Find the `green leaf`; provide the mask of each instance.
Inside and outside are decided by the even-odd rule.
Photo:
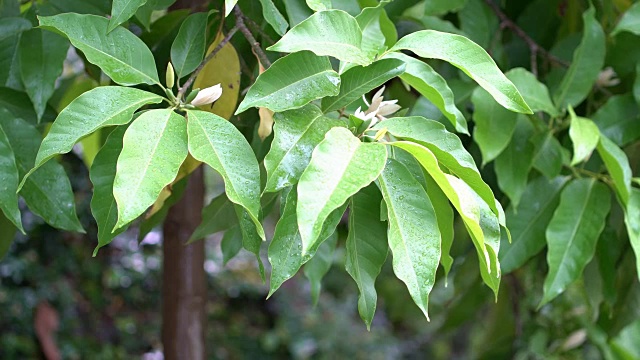
[[[236,114],[241,113],[251,107],[265,107],[275,112],[299,108],[316,99],[327,96],[337,95],[339,91],[340,77],[332,68],[328,58],[315,56],[312,52],[303,51],[291,54],[277,60],[264,73],[260,74],[237,109]]]
[[[152,84],[159,84],[155,62],[152,53],[144,43],[139,38],[129,31],[120,27],[107,34],[107,27],[109,20],[103,17],[92,15],[84,15],[72,13],[64,13],[55,16],[45,17],[39,17],[41,27],[62,33],[67,37],[75,47],[83,52],[89,62],[98,66],[115,82],[124,86],[136,85],[141,83]]]
[[[480,46],[463,36],[431,30],[425,30],[412,33],[402,38],[389,51],[409,50],[422,57],[444,60],[459,68],[492,95],[499,104],[512,111],[523,113],[533,113],[516,87],[506,78],[489,55]]]
[[[206,206],[202,210],[202,223],[195,229],[188,242],[193,242],[215,233],[228,230],[237,225],[237,218],[233,203],[228,200],[227,196],[223,193],[215,198]]]
[[[600,136],[599,141],[597,146],[597,150],[613,180],[614,185],[617,194],[623,205],[626,205],[629,199],[631,188],[631,184],[632,172],[626,154],[610,140],[604,136]]]
[[[428,296],[435,282],[436,271],[440,261],[441,243],[441,237],[434,208],[425,190],[422,186],[402,164],[393,159],[389,159],[379,179],[379,185],[385,201],[388,211],[389,230],[388,235],[389,246],[393,255],[393,269],[397,277],[405,283],[413,300],[428,319]]]
[[[375,282],[387,257],[388,247],[386,235],[387,227],[385,223],[379,220],[381,209],[382,196],[375,184],[370,184],[352,197],[349,210],[348,236],[346,242],[346,270],[356,283],[359,291],[358,310],[361,317],[369,330],[375,313],[377,302],[377,294],[375,288]]]
[[[554,178],[559,175],[563,165],[563,154],[562,156],[563,147],[554,136],[551,132],[536,134],[531,140],[535,147],[533,163],[535,168],[539,171],[546,177],[550,179]]]
[[[640,276],[640,190],[633,188],[631,191],[630,197],[626,207],[625,218],[625,222],[630,242],[636,257],[637,271],[639,278]]]
[[[374,53],[366,53],[361,50],[362,32],[356,19],[342,10],[329,10],[315,13],[289,30],[276,44],[271,46],[266,50],[291,53],[304,50],[308,50],[319,56],[331,56],[343,61],[366,66],[372,62]]]
[[[6,219],[14,225],[24,234],[24,230],[22,224],[20,211],[18,205],[18,198],[17,191],[18,187],[19,175],[14,152],[10,142],[1,126],[0,128],[0,183],[2,186],[0,193],[0,208],[4,214]],[[0,258],[4,255],[0,252]],[[2,114],[6,113],[3,110]]]
[[[275,30],[278,35],[283,36],[286,32],[289,25],[287,21],[275,5],[272,0],[260,0],[262,8],[263,17],[271,26]]]
[[[365,67],[361,66],[352,67],[341,75],[340,91],[338,95],[326,97],[322,99],[322,108],[325,113],[345,107],[361,97],[364,94],[382,85],[391,79],[403,73],[405,68],[404,62],[396,59],[383,59],[377,61],[370,65]]]
[[[138,217],[150,206],[155,202],[163,188],[172,182],[175,178],[181,165],[187,156],[187,139],[185,119],[170,109],[158,109],[145,112],[132,122],[124,135],[122,151],[117,162],[117,170],[114,181],[113,192],[117,203],[118,221],[112,232],[122,227]]]
[[[259,266],[259,271],[262,281],[265,282],[265,276],[264,267],[260,255],[260,251],[264,238],[264,234],[258,234],[257,229],[262,230],[262,227],[255,225],[255,221],[245,208],[239,205],[235,204],[234,207],[239,223],[239,228],[242,235],[242,244],[245,249],[255,255]]]
[[[332,7],[332,1],[330,0],[306,0],[306,3],[308,7],[315,11],[319,11],[330,10]]]
[[[446,81],[431,67],[425,63],[419,60],[404,54],[403,53],[389,53],[384,57],[399,59],[406,63],[406,68],[404,74],[400,75],[401,79],[407,83],[434,104],[452,124],[459,133],[468,134],[467,123],[465,117],[456,106],[453,92],[449,87]]]
[[[60,112],[43,141],[37,154],[34,168],[29,171],[28,176],[54,156],[70,152],[75,144],[85,137],[101,128],[126,124],[130,122],[135,111],[147,104],[157,104],[163,100],[160,96],[141,90],[116,86],[104,86],[86,92],[76,98],[64,109]]]
[[[238,0],[225,0],[225,17],[227,17],[231,12],[237,3]]]
[[[445,166],[450,172],[464,181],[487,203],[496,215],[498,215],[498,209],[495,204],[494,196],[492,190],[483,180],[477,168],[473,158],[467,151],[458,137],[445,129],[444,125],[436,121],[418,117],[399,117],[388,119],[377,125],[376,129],[386,128],[390,134],[400,139],[410,140],[424,146],[435,155],[439,163]]]
[[[430,175],[426,175],[425,177],[427,185],[426,190],[435,211],[441,236],[441,256],[440,261],[445,273],[445,283],[446,285],[448,275],[453,264],[454,260],[450,253],[454,238],[454,213],[447,197],[435,181]]]
[[[267,180],[264,192],[275,192],[297,183],[304,170],[309,163],[313,149],[324,139],[326,133],[333,127],[344,127],[344,122],[326,117],[316,105],[309,104],[301,108],[276,114],[274,118],[275,122],[273,129],[274,138],[271,144],[271,149],[264,159],[264,163],[267,174]]]
[[[621,32],[629,32],[640,36],[640,3],[635,3],[626,11],[620,20],[611,33],[611,36],[615,36],[617,34]]]
[[[306,263],[303,271],[305,276],[309,281],[311,285],[311,292],[312,302],[315,306],[318,302],[321,289],[321,282],[323,277],[330,269],[333,262],[333,254],[337,245],[338,235],[335,231],[329,238],[322,242],[313,258],[312,258]]]
[[[529,139],[533,133],[533,128],[528,119],[519,116],[513,138],[506,148],[496,159],[494,168],[500,189],[507,195],[515,207],[517,208],[521,198],[522,194],[526,187],[529,173],[533,165],[533,156],[534,148]]]
[[[443,15],[449,12],[455,12],[460,10],[464,7],[468,0],[433,0],[425,3],[424,12],[425,10],[425,15]]]
[[[1,212],[0,214],[0,227],[2,230],[0,233],[0,261],[4,258],[9,251],[13,242],[16,232],[13,223],[6,218]]]
[[[24,120],[28,123],[34,125],[38,124],[37,114],[36,114],[33,106],[28,97],[24,92],[13,90],[14,89],[0,87],[0,107],[8,110],[11,115]],[[53,108],[47,107],[41,122],[52,122],[55,118],[57,114]]]
[[[516,208],[513,204],[507,209],[506,214],[507,225],[512,235],[511,244],[504,240],[501,245],[499,257],[503,274],[507,274],[524,265],[526,261],[541,251],[546,244],[545,239],[545,232],[554,212],[558,205],[560,192],[569,179],[565,177],[557,177],[550,180],[545,177],[539,177],[529,183],[523,193],[524,201]]]
[[[639,107],[640,101],[635,101],[632,95],[628,93],[623,95],[615,95],[610,97],[605,104],[600,107],[591,117],[600,130],[602,134],[614,142],[617,146],[623,146],[631,142],[640,138],[640,109]],[[640,81],[638,81],[638,90],[640,92]],[[640,75],[636,77],[640,80]]]
[[[171,61],[178,77],[181,78],[193,72],[198,66],[204,57],[206,45],[206,34],[208,14],[203,12],[195,13],[186,18],[180,27],[179,31],[171,47]]]
[[[268,256],[272,269],[270,281],[270,287],[268,298],[287,280],[294,276],[299,269],[312,258],[318,248],[323,241],[333,234],[345,211],[346,204],[333,211],[327,218],[324,224],[320,237],[322,241],[316,242],[314,246],[310,248],[307,254],[303,254],[302,249],[302,241],[298,226],[298,221],[296,213],[297,205],[297,192],[293,189],[288,192],[282,214],[276,226],[274,235],[268,249]]]
[[[0,41],[1,41],[32,28],[31,23],[27,20],[23,18],[19,17],[2,17],[0,20]]]
[[[491,96],[489,93],[481,88],[476,88],[472,96],[472,102],[474,106],[473,120],[476,125],[473,134],[474,141],[478,144],[482,154],[482,162],[483,166],[498,157],[505,149],[510,142],[516,127],[518,115],[501,107]]]
[[[113,0],[112,4],[111,17],[108,25],[107,32],[111,32],[113,30],[119,25],[125,22],[131,18],[135,14],[139,7],[143,6],[148,0]]]
[[[595,9],[592,5],[588,10],[583,13],[583,18],[584,28],[581,43],[574,53],[571,65],[554,95],[554,101],[558,109],[562,110],[569,106],[575,106],[581,103],[588,95],[597,79],[601,69],[604,64],[606,47],[605,44],[605,35],[603,30],[595,16]]]
[[[300,233],[302,240],[302,252],[307,254],[316,242],[323,239],[319,238],[324,222],[331,213],[342,205],[353,195],[376,179],[384,168],[387,155],[385,146],[379,143],[362,143],[348,130],[344,128],[333,128],[326,135],[324,140],[314,149],[310,164],[303,173],[297,186],[298,196],[297,214]]]
[[[569,107],[569,111],[571,119],[569,134],[573,144],[574,154],[570,165],[572,166],[589,158],[591,154],[598,144],[600,136],[600,131],[594,122],[589,119],[577,116],[571,107]]]
[[[164,10],[177,1],[175,0],[147,0],[145,4],[143,5],[136,11],[135,16],[147,31],[150,31],[152,16],[153,12],[157,10]]]
[[[500,278],[500,266],[497,258],[500,242],[500,225],[498,217],[490,208],[488,204],[465,182],[454,176],[444,173],[438,164],[438,159],[429,149],[420,144],[406,141],[397,141],[389,144],[405,150],[413,155],[438,185],[461,216],[466,228],[470,235],[478,253],[481,274],[486,284],[497,294]],[[496,204],[495,199],[491,203],[495,208]]]
[[[225,231],[220,243],[221,250],[223,257],[223,266],[227,264],[229,260],[236,256],[242,248],[242,234],[239,225],[236,225]]]
[[[18,32],[1,40],[0,41],[0,86],[3,86],[17,90],[24,90],[20,76],[20,68],[19,45],[22,33]],[[31,24],[29,22],[29,28],[31,28]]]
[[[31,175],[24,185],[21,194],[30,209],[37,215],[43,218],[48,224],[59,229],[85,233],[77,217],[75,209],[74,195],[68,178],[62,166],[56,162],[51,162],[43,166]],[[14,153],[19,175],[23,177],[33,166],[41,136],[35,127],[18,118],[13,117],[4,109],[0,107],[0,126],[4,132]]]
[[[20,55],[20,72],[22,81],[25,89],[34,106],[38,119],[42,118],[48,101],[54,91],[56,80],[62,73],[64,61],[66,57],[69,44],[66,39],[56,34],[40,29],[32,29],[22,34],[19,49]]]
[[[94,251],[94,257],[100,248],[108,244],[118,235],[127,230],[126,226],[118,229],[112,233],[118,219],[117,204],[113,194],[114,186],[114,181],[117,169],[116,164],[123,147],[123,137],[128,126],[118,126],[109,135],[105,143],[96,156],[90,170],[90,179],[93,185],[93,195],[91,201],[91,211],[96,221],[98,228],[98,244]]]
[[[257,160],[250,146],[242,134],[228,121],[214,114],[208,112],[196,110],[187,111],[188,122],[189,152],[195,159],[203,162],[210,166],[220,174],[224,180],[226,195],[230,201],[241,206],[247,210],[248,214],[255,225],[260,238],[265,239],[265,234],[259,219],[260,205],[260,172]]]
[[[380,54],[389,47],[393,46],[397,40],[397,31],[394,23],[389,18],[383,7],[388,3],[383,1],[377,4],[377,6],[364,8],[361,13],[355,16],[359,26],[362,30],[362,37],[361,48],[363,52],[368,53]]]
[[[510,70],[504,75],[516,86],[526,102],[530,107],[533,112],[543,111],[553,117],[558,117],[560,114],[553,104],[549,91],[545,84],[541,83],[534,74],[523,68],[515,68]]]
[[[568,184],[561,194],[560,203],[553,216],[546,231],[546,237],[548,245],[547,261],[549,266],[549,271],[544,283],[544,292],[542,300],[539,306],[546,304],[564,291],[567,286],[580,277],[585,267],[593,257],[599,236],[604,228],[605,220],[610,208],[610,196],[608,188],[594,179],[577,179]]]
[[[640,61],[636,66],[636,76],[635,81],[633,87],[633,94],[637,104],[640,106]]]
[[[188,183],[189,177],[185,177],[173,183],[172,182],[170,194],[164,201],[161,208],[150,216],[143,219],[140,225],[138,235],[138,242],[142,242],[146,236],[148,234],[156,227],[162,224],[166,218],[171,207],[181,200],[187,187]]]

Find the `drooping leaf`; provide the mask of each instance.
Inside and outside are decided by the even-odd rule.
[[[333,127],[343,127],[345,123],[324,116],[322,112],[316,105],[309,104],[301,108],[280,113],[275,116],[274,138],[271,144],[271,149],[264,159],[264,163],[267,174],[267,181],[264,192],[275,192],[292,185],[296,184],[298,180],[309,163],[313,149],[323,140],[326,133]]]
[[[376,125],[376,129],[386,128],[388,132],[398,138],[413,141],[429,149],[436,157],[439,163],[445,166],[452,173],[467,183],[490,207],[497,216],[498,212],[491,188],[485,183],[480,174],[472,157],[463,146],[460,138],[446,130],[443,124],[420,117],[399,117],[388,119]]]
[[[610,194],[608,188],[603,184],[594,179],[577,179],[568,184],[562,191],[560,202],[546,230],[546,237],[548,246],[547,259],[549,270],[544,283],[544,293],[540,306],[544,305],[564,291],[567,286],[577,279],[594,255],[597,240],[605,225],[605,220],[610,208]]]
[[[341,9],[317,12],[292,28],[275,44],[271,46],[266,50],[292,53],[307,50],[312,52],[319,56],[331,56],[343,61],[366,66],[372,62],[374,53],[365,53],[361,48],[362,32],[356,19]]]
[[[395,58],[404,61],[406,65],[405,71],[400,77],[404,81],[433,103],[454,126],[457,131],[464,134],[468,134],[467,123],[465,117],[455,105],[454,95],[444,78],[428,65],[422,61],[401,53],[393,52],[386,55],[385,57]]]
[[[636,35],[640,35],[640,3],[635,3],[626,11],[614,29],[611,33],[612,37],[621,32],[630,32]]]
[[[376,5],[378,6],[366,7],[356,17],[358,24],[362,30],[362,36],[361,49],[366,53],[380,54],[388,48],[394,45],[397,40],[397,31],[394,23],[389,18],[384,9],[386,2],[381,2]]]
[[[262,8],[262,13],[264,18],[271,26],[275,30],[278,35],[283,36],[289,26],[287,21],[275,5],[272,0],[260,0]]]
[[[135,14],[139,7],[143,6],[148,0],[113,0],[112,4],[111,17],[108,25],[107,32],[111,32],[113,30],[119,25],[125,22],[131,18]]]
[[[195,13],[186,18],[182,24],[178,33],[171,47],[171,61],[178,78],[182,78],[195,70],[203,59],[206,46],[206,33],[208,14],[203,12]]]
[[[66,57],[69,45],[68,41],[59,35],[40,29],[33,29],[23,33],[20,42],[20,74],[25,89],[34,106],[38,119],[41,119],[46,107],[47,102],[54,92],[56,80],[62,73],[64,61]]]
[[[288,192],[281,216],[276,225],[274,236],[269,246],[268,251],[269,261],[272,267],[270,282],[270,286],[269,297],[287,280],[294,276],[299,269],[312,258],[320,244],[332,234],[342,217],[346,208],[346,204],[333,211],[327,218],[323,226],[323,229],[320,235],[321,241],[316,242],[314,246],[310,248],[307,254],[302,253],[302,240],[299,233],[298,222],[296,214],[297,204],[297,191],[293,189]]]
[[[97,253],[98,249],[108,244],[118,235],[127,230],[126,226],[118,229],[114,232],[112,232],[117,222],[118,218],[117,204],[113,194],[115,176],[117,171],[116,164],[123,147],[123,137],[128,126],[119,126],[110,133],[105,143],[96,156],[90,171],[90,179],[93,185],[93,195],[91,201],[91,212],[96,221],[98,228],[98,244],[94,251],[94,257]]]
[[[356,66],[349,69],[341,75],[340,90],[336,96],[329,96],[322,99],[322,109],[325,113],[345,107],[361,97],[364,94],[382,85],[391,79],[403,73],[405,68],[404,62],[396,59],[381,59],[368,66]]]
[[[311,101],[326,96],[337,95],[339,91],[340,77],[332,68],[328,58],[316,56],[312,53],[307,51],[303,51],[288,55],[276,61],[263,73],[258,77],[237,109],[236,115],[251,107],[265,107],[275,112],[279,112],[302,107]]]
[[[19,175],[14,152],[10,142],[1,126],[0,128],[0,184],[2,184],[0,195],[0,208],[5,216],[5,220],[8,220],[22,232],[24,233],[21,218],[21,214],[18,205],[18,198],[17,191],[18,187]],[[2,111],[0,114],[4,115],[7,111]],[[0,258],[4,255],[0,252]]]
[[[302,240],[302,252],[307,254],[316,242],[322,240],[319,237],[326,219],[332,212],[343,204],[353,195],[376,179],[386,164],[387,153],[385,146],[379,143],[362,143],[348,129],[337,127],[330,130],[326,135],[324,140],[314,149],[310,163],[301,176],[297,187],[298,195],[297,213],[300,232]]]
[[[617,194],[622,202],[622,204],[626,206],[630,195],[632,174],[628,159],[625,153],[610,140],[601,134],[598,144],[596,148],[606,167],[613,181]]]
[[[70,13],[64,13],[58,15],[46,17],[39,17],[40,24],[43,28],[52,30],[64,34],[76,48],[82,51],[89,62],[98,66],[115,82],[124,86],[136,85],[141,83],[152,84],[159,84],[155,62],[152,53],[144,43],[139,38],[129,31],[120,27],[107,34],[108,19],[99,16]]]
[[[234,204],[234,208],[238,219],[240,231],[242,235],[242,242],[243,248],[255,255],[258,263],[260,276],[264,284],[266,278],[265,277],[264,267],[260,255],[260,251],[264,238],[264,234],[259,234],[257,230],[263,230],[261,226],[258,227],[252,217],[244,207]]]
[[[221,240],[220,245],[223,256],[223,265],[227,266],[226,265],[231,259],[237,255],[242,248],[242,234],[239,225],[235,225],[226,231],[225,232]]]
[[[533,132],[533,128],[528,119],[519,116],[512,140],[503,152],[496,158],[494,167],[500,189],[508,196],[515,208],[517,208],[523,193],[526,187],[529,173],[533,165],[534,146],[528,141]]]
[[[551,116],[556,117],[560,115],[560,114],[553,104],[549,91],[545,84],[541,83],[534,74],[523,68],[515,68],[510,70],[504,75],[516,86],[526,102],[530,107],[533,112],[543,111]]]
[[[604,31],[595,17],[595,9],[592,5],[583,15],[584,28],[582,38],[580,45],[573,54],[573,60],[568,70],[554,95],[554,101],[557,108],[561,110],[570,105],[574,107],[582,102],[588,95],[597,78],[604,63],[606,47]]]
[[[230,201],[241,206],[247,210],[248,214],[255,225],[260,238],[265,239],[264,231],[259,219],[260,205],[260,173],[258,163],[250,146],[244,137],[231,123],[216,115],[203,111],[191,110],[187,112],[188,122],[189,152],[195,159],[203,162],[210,166],[220,174],[224,180],[226,195]]]
[[[497,258],[500,242],[500,222],[498,216],[492,211],[487,203],[465,182],[454,176],[444,173],[439,166],[436,156],[426,147],[417,143],[405,141],[397,141],[390,144],[405,150],[413,155],[438,185],[460,215],[470,235],[478,253],[481,275],[486,284],[497,294],[500,278],[500,266]],[[495,198],[491,205],[496,206]]]
[[[369,330],[375,313],[377,302],[377,295],[375,287],[375,282],[387,257],[388,249],[387,236],[386,238],[387,227],[385,223],[379,220],[380,206],[383,197],[375,184],[370,184],[353,196],[350,202],[349,212],[348,235],[346,242],[346,270],[356,283],[359,291],[358,310],[361,317]]]
[[[482,154],[482,163],[484,165],[493,160],[501,154],[510,142],[516,127],[518,114],[503,108],[494,100],[488,92],[481,88],[476,88],[472,96],[472,102],[474,106],[473,120],[476,126],[473,134],[474,140],[478,145]]]
[[[531,140],[535,147],[533,163],[534,167],[549,179],[552,179],[559,175],[563,165],[563,156],[562,154],[563,148],[554,135],[550,131],[533,136]]]
[[[174,180],[180,167],[188,153],[186,127],[185,119],[170,109],[157,109],[147,111],[138,117],[128,128],[123,139],[123,147],[117,162],[117,169],[113,189],[113,193],[117,203],[118,220],[112,232],[127,224],[139,216],[150,206],[155,202],[163,188]]]
[[[577,116],[571,107],[569,109],[571,120],[569,134],[573,144],[574,153],[571,163],[572,166],[588,158],[596,147],[599,141],[600,131],[594,122],[589,119]]]
[[[59,229],[85,233],[77,217],[75,209],[74,195],[67,175],[62,165],[56,162],[50,162],[39,169],[30,176],[24,184],[21,194],[29,208],[37,215],[41,217],[49,224]],[[14,118],[6,109],[0,108],[0,126],[4,132],[14,153],[19,175],[21,180],[33,166],[41,136],[35,127],[18,118]]]
[[[634,100],[633,95],[629,94],[611,96],[604,105],[603,105],[590,117],[600,130],[602,134],[614,142],[617,146],[623,146],[640,138],[640,80],[637,80],[639,93],[638,100]],[[636,79],[640,79],[639,75]]]
[[[379,185],[388,210],[389,228],[388,236],[389,246],[393,255],[393,269],[397,277],[405,283],[413,300],[428,319],[428,296],[435,282],[436,271],[440,261],[441,237],[434,208],[425,190],[404,166],[393,159],[389,159],[379,179]]]
[[[202,222],[194,231],[189,240],[191,242],[199,240],[205,237],[218,232],[228,230],[237,225],[237,218],[233,203],[230,202],[225,194],[221,194],[215,198],[206,206],[202,210]]]
[[[637,273],[640,274],[640,190],[633,188],[630,195],[629,201],[626,208],[625,217],[625,222],[630,242],[636,257],[636,263]]]
[[[110,126],[123,125],[129,123],[133,117],[133,113],[146,104],[156,104],[161,102],[162,98],[155,94],[133,88],[114,86],[104,86],[88,91],[79,96],[60,112],[43,141],[38,151],[34,167],[28,175],[58,154],[68,153],[78,141],[99,129]]]
[[[7,253],[8,253],[13,242],[16,231],[13,223],[6,218],[1,212],[0,215],[0,227],[2,230],[0,233],[0,260],[2,260]]]
[[[454,260],[450,253],[454,238],[454,213],[447,197],[430,175],[426,175],[425,177],[427,185],[426,190],[435,211],[441,236],[441,256],[440,261],[445,273],[445,285],[447,282],[446,276],[447,277],[453,264]]]
[[[321,282],[323,277],[330,269],[333,262],[333,254],[337,245],[338,235],[335,231],[331,236],[321,243],[315,255],[306,263],[303,271],[305,276],[309,280],[311,287],[311,292],[312,302],[315,306],[318,302],[321,289]]]
[[[568,177],[557,177],[550,180],[545,177],[539,177],[528,183],[522,195],[525,200],[517,208],[512,205],[507,209],[506,214],[507,225],[512,235],[511,244],[505,241],[501,245],[499,256],[502,272],[507,274],[520,267],[529,259],[541,251],[546,244],[545,239],[545,231],[559,202],[559,196],[562,189],[568,181]]]
[[[490,93],[499,104],[512,111],[523,113],[532,113],[530,109],[516,87],[506,78],[489,55],[480,46],[463,36],[431,30],[425,30],[412,33],[402,38],[392,47],[391,51],[409,50],[422,57],[444,60],[459,68]]]

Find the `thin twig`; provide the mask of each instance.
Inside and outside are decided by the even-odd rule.
[[[521,28],[509,18],[507,16],[492,0],[484,0],[485,2],[499,18],[501,22],[501,28],[508,28],[528,45],[531,53],[531,69],[534,74],[537,74],[537,54],[540,54],[550,61],[565,67],[570,67],[569,63],[555,56],[542,47]]]
[[[205,58],[191,75],[185,83],[179,89],[177,96],[178,99],[182,99],[184,96],[187,90],[193,83],[198,74],[202,71],[206,64],[214,58],[217,54],[230,40],[237,31],[239,27],[234,26],[227,34],[223,40],[218,44],[210,54],[205,57]]]
[[[258,57],[264,68],[266,69],[270,67],[271,63],[255,38],[244,22],[245,17],[240,8],[237,5],[234,9],[236,18],[236,26],[240,30],[247,40],[251,46],[254,52]]]
[[[262,38],[263,39],[267,41],[271,44],[274,44],[275,42],[256,22],[247,16],[243,14],[243,19],[249,27],[253,28],[251,30],[255,32],[259,33]]]

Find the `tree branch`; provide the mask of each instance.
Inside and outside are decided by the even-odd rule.
[[[239,7],[240,6],[235,6],[234,10],[236,18],[236,25],[243,34],[251,46],[253,51],[259,59],[265,69],[269,68],[271,65],[271,63],[264,52],[261,47],[245,24],[244,19],[246,18]]]
[[[484,0],[485,2],[492,10],[500,20],[501,24],[501,28],[508,28],[516,35],[522,39],[529,47],[531,54],[531,72],[537,75],[537,55],[540,54],[550,61],[568,68],[570,64],[563,60],[555,56],[542,47],[521,28],[509,18],[507,16],[492,0]]]

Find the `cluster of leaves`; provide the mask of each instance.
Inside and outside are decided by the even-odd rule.
[[[507,51],[490,33],[499,21],[491,6],[477,0],[420,2],[412,7],[405,1],[358,1],[344,10],[334,9],[331,1],[284,1],[288,22],[271,0],[260,1],[265,20],[281,38],[266,50],[285,54],[259,74],[236,109],[239,79],[221,76],[240,72],[237,57],[221,31],[207,41],[209,17],[227,17],[237,2],[226,0],[223,13],[167,14],[153,23],[177,29],[169,55],[179,81],[195,76],[195,88],[224,83],[223,96],[215,106],[196,110],[188,104],[185,87],[173,95],[173,75],[161,84],[157,69],[166,66],[153,57],[159,34],[140,38],[123,25],[133,21],[152,33],[151,11],[167,8],[172,1],[114,1],[106,11],[97,0],[94,9],[67,11],[50,3],[25,5],[22,13],[12,1],[1,2],[2,42],[7,42],[9,67],[4,68],[1,107],[0,148],[3,183],[0,204],[8,221],[22,231],[17,191],[32,211],[60,230],[83,231],[75,213],[72,189],[61,165],[50,160],[104,129],[111,130],[91,164],[90,175],[94,188],[92,211],[98,225],[99,247],[105,245],[142,215],[144,229],[158,222],[183,191],[185,177],[202,162],[219,172],[225,182],[225,192],[203,209],[203,223],[192,236],[193,241],[223,230],[222,248],[228,260],[243,247],[258,257],[265,235],[261,222],[280,198],[280,216],[268,249],[271,271],[270,294],[304,265],[315,299],[338,241],[334,229],[348,210],[349,234],[346,243],[346,269],[360,289],[359,313],[369,327],[378,301],[374,283],[391,249],[394,271],[425,316],[439,266],[449,274],[455,221],[460,221],[476,250],[481,278],[497,296],[502,274],[516,270],[547,247],[548,272],[540,307],[555,298],[580,277],[595,253],[599,237],[607,226],[626,237],[636,252],[640,251],[640,198],[624,147],[640,138],[637,122],[640,82],[620,84],[620,96],[609,93],[604,67],[615,60],[607,60],[607,40],[638,33],[639,5],[621,5],[627,13],[605,32],[593,6],[584,9],[581,36],[557,44],[557,52],[542,53],[550,62],[544,84],[537,76],[537,44],[527,37],[532,59],[530,69],[515,68],[503,74],[483,46],[498,56]],[[56,116],[48,107],[70,43],[81,53],[89,68],[94,65],[118,86],[101,86],[72,97]],[[364,112],[362,96],[391,81],[403,83],[432,108],[428,120],[416,105],[384,120],[383,105],[393,105],[377,94]],[[269,124],[274,121],[271,147],[262,162],[240,131],[227,118],[259,107],[262,136],[270,136]],[[468,134],[466,99],[472,104],[473,138],[485,165],[492,163],[500,192],[510,200],[506,213],[482,177],[473,157],[455,133]],[[413,31],[398,39],[397,28],[387,14],[400,8],[408,18],[417,14],[426,30]],[[424,59],[442,60],[476,82],[463,81],[454,87]],[[608,284],[614,283],[615,267],[625,246],[597,255]],[[459,10],[461,29],[435,16]],[[43,140],[35,126],[55,119]],[[474,29],[473,13],[481,14],[487,29]],[[227,59],[208,62],[199,74],[206,52]],[[33,102],[33,109],[23,107],[25,96]],[[468,90],[461,100],[459,86]],[[261,165],[267,174],[261,182]]]

